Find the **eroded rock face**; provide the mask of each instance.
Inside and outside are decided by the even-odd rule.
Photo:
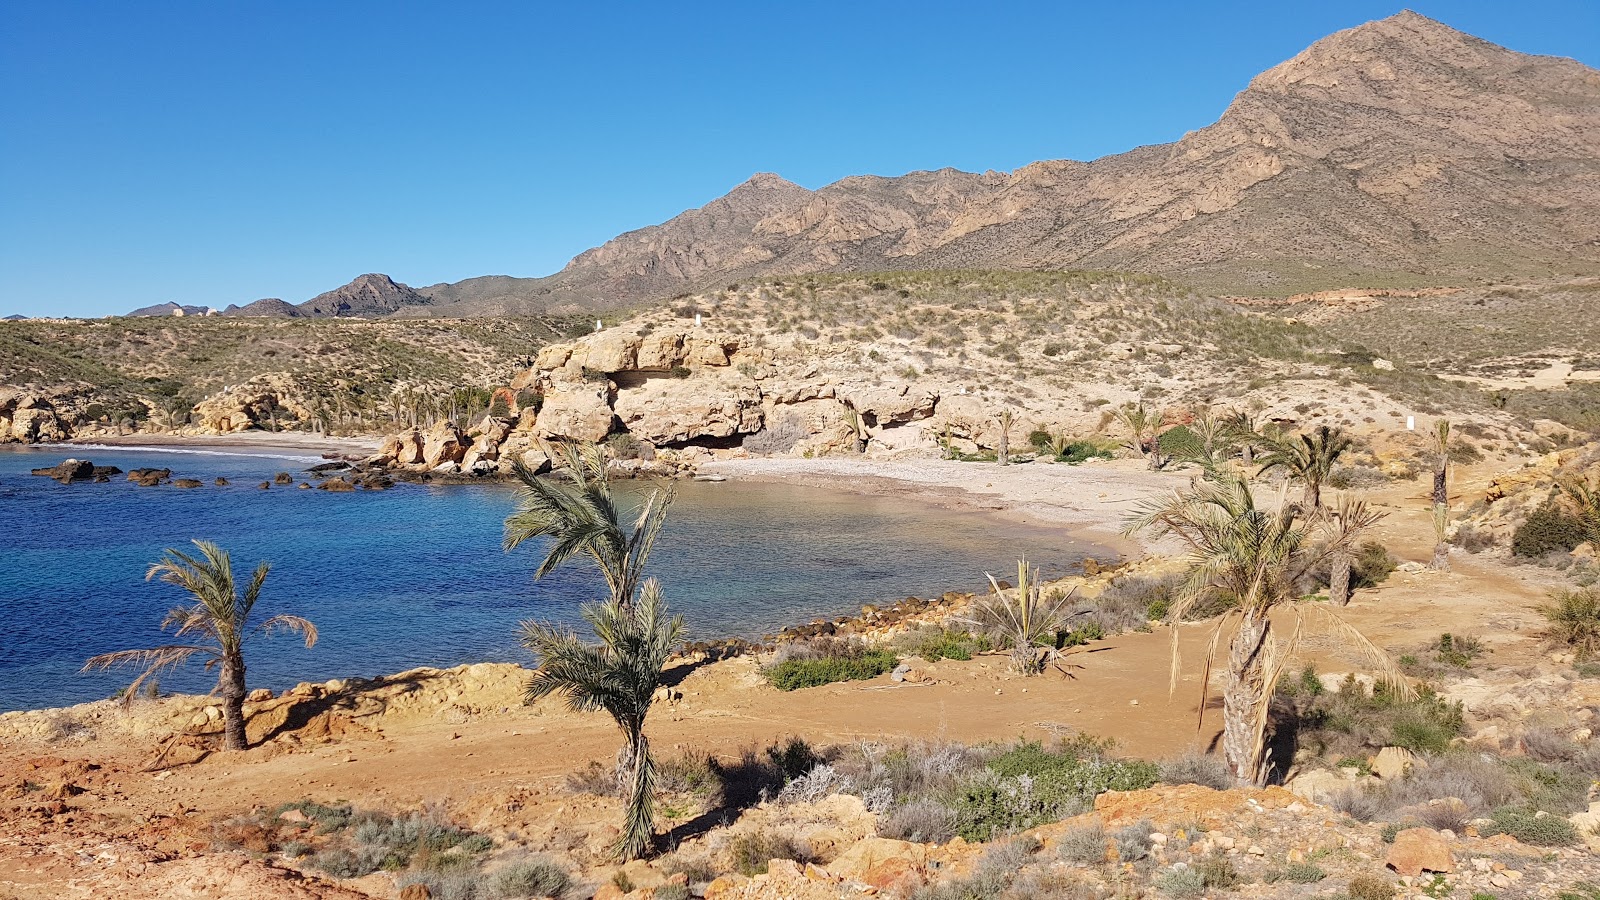
[[[0,388],[0,443],[12,442],[31,443],[64,440],[71,436],[69,427],[58,415],[53,404],[42,397],[11,389]]]
[[[703,437],[722,438],[759,432],[764,422],[760,390],[753,382],[734,373],[729,376],[698,376],[685,379],[666,377],[648,379],[638,386],[619,391],[614,406],[616,415],[632,435],[653,444],[676,444]]]
[[[431,469],[450,464],[459,464],[465,456],[472,442],[453,422],[441,421],[433,426],[423,437],[422,456],[421,462]]]
[[[536,421],[536,432],[547,438],[598,442],[611,432],[613,414],[609,401],[609,385],[604,382],[585,381],[564,384],[551,391],[547,391]]]
[[[288,423],[311,421],[313,414],[290,389],[285,378],[280,375],[265,375],[228,388],[199,402],[194,408],[193,414],[203,430],[218,434],[238,433],[255,428],[272,427],[275,422],[280,426]]]

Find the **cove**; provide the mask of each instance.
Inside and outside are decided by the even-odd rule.
[[[239,580],[261,559],[274,565],[258,610],[302,614],[318,624],[322,640],[309,651],[290,636],[277,636],[247,648],[250,686],[282,689],[299,681],[386,674],[424,665],[443,667],[477,661],[531,661],[516,641],[516,624],[531,617],[579,626],[578,605],[599,596],[604,584],[588,565],[571,566],[535,583],[542,542],[508,554],[501,550],[501,524],[516,502],[511,485],[400,485],[383,492],[336,493],[257,484],[284,470],[303,481],[314,455],[52,447],[0,450],[0,711],[60,706],[108,697],[129,680],[121,674],[78,675],[83,660],[98,653],[172,642],[158,627],[166,610],[187,598],[177,587],[142,580],[165,547],[187,547],[191,538],[211,539],[231,551]],[[676,502],[649,564],[674,610],[685,617],[691,638],[758,637],[786,625],[853,613],[864,603],[983,588],[985,571],[1004,578],[1022,553],[1052,576],[1103,550],[1060,531],[1021,525],[980,513],[948,510],[911,500],[795,486],[734,482],[675,482]],[[62,484],[28,473],[70,456],[120,468],[157,467],[206,482],[202,488],[137,487],[118,475],[109,483]],[[162,678],[164,691],[206,691],[215,680],[197,667]],[[619,483],[623,495],[649,490],[650,483]]]

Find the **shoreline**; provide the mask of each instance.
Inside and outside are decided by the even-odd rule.
[[[1123,521],[1137,502],[1173,486],[1173,475],[1148,471],[1137,461],[1114,461],[1077,465],[1031,463],[1008,466],[929,459],[899,460],[829,458],[814,459],[758,458],[717,461],[700,465],[699,472],[747,482],[800,485],[863,495],[897,497],[957,511],[985,513],[1015,523],[1062,530],[1077,539],[1111,549],[1130,562],[1164,547],[1122,535]]]
[[[73,438],[63,442],[31,445],[40,448],[92,447],[97,446],[126,450],[186,450],[250,455],[250,450],[269,450],[279,452],[294,450],[317,453],[334,453],[365,456],[374,453],[380,445],[380,439],[368,437],[333,437],[294,432],[249,431],[224,435],[190,435],[159,433],[143,433]]]

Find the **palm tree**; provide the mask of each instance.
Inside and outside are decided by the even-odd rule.
[[[653,766],[643,728],[661,672],[681,636],[682,619],[668,617],[657,583],[640,580],[673,496],[672,491],[653,491],[641,507],[631,531],[623,527],[621,510],[610,490],[604,453],[594,444],[566,444],[561,451],[568,482],[540,478],[519,461],[514,470],[522,485],[518,507],[505,521],[505,546],[508,551],[535,537],[548,536],[553,542],[535,576],[541,578],[577,555],[587,555],[604,577],[610,594],[606,602],[586,605],[581,612],[601,641],[598,646],[586,645],[568,630],[534,622],[522,623],[522,642],[540,661],[525,693],[530,701],[553,694],[562,694],[574,710],[606,710],[627,738],[617,764],[619,788],[628,795],[626,822],[615,850],[625,860],[637,858],[647,850],[653,834]]]
[[[574,632],[539,622],[522,622],[522,644],[539,658],[539,666],[530,679],[524,695],[530,703],[551,695],[563,696],[572,710],[586,712],[603,710],[611,715],[626,739],[618,761],[619,782],[628,797],[625,823],[614,850],[623,861],[640,858],[649,848],[654,836],[653,797],[655,771],[644,727],[665,664],[681,641],[682,617],[669,616],[656,580],[644,581],[637,603],[623,604],[618,597],[583,606],[582,615],[600,639],[599,645],[587,645]]]
[[[1014,415],[1011,409],[1005,408],[998,417],[999,433],[997,452],[997,459],[1000,465],[1005,466],[1010,465],[1009,434],[1014,422]]]
[[[605,579],[612,598],[625,607],[633,604],[647,559],[664,521],[673,496],[671,489],[653,491],[642,505],[630,533],[623,526],[621,509],[610,492],[604,452],[595,444],[564,444],[558,453],[569,480],[565,482],[541,478],[519,460],[513,470],[522,485],[518,497],[520,507],[505,520],[504,548],[509,552],[533,537],[548,536],[554,541],[534,577],[544,577],[577,554],[588,555]]]
[[[1440,419],[1436,424],[1434,447],[1437,457],[1437,466],[1434,473],[1432,496],[1432,512],[1436,538],[1431,567],[1436,570],[1444,571],[1449,569],[1449,562],[1447,536],[1449,501],[1448,478],[1449,472],[1451,423],[1446,419]]]
[[[1130,432],[1127,446],[1148,462],[1150,469],[1161,468],[1159,437],[1159,432],[1163,419],[1159,413],[1149,410],[1141,402],[1135,405],[1125,406],[1117,410],[1116,417]]]
[[[1352,520],[1321,516],[1304,519],[1302,507],[1279,500],[1275,509],[1259,508],[1247,478],[1224,471],[1186,491],[1146,501],[1129,521],[1127,534],[1145,530],[1178,537],[1189,547],[1190,567],[1168,611],[1171,630],[1171,688],[1175,693],[1180,669],[1179,626],[1190,612],[1206,602],[1222,600],[1233,604],[1215,623],[1203,672],[1200,714],[1203,718],[1210,675],[1225,626],[1237,624],[1228,649],[1227,676],[1223,694],[1224,724],[1222,740],[1224,757],[1239,785],[1263,784],[1268,774],[1265,743],[1271,701],[1276,685],[1296,650],[1310,612],[1316,612],[1336,635],[1365,653],[1403,696],[1412,692],[1384,653],[1321,604],[1295,602],[1295,584],[1312,568],[1331,555],[1349,547],[1356,535]],[[1288,611],[1294,623],[1287,641],[1273,638],[1273,616]]]
[[[1355,543],[1365,531],[1375,525],[1387,515],[1370,507],[1365,500],[1344,495],[1340,497],[1334,508],[1328,512],[1336,524],[1355,533],[1348,544],[1332,549],[1330,555],[1331,567],[1329,594],[1330,601],[1340,606],[1347,606],[1351,598],[1351,569],[1356,552]]]
[[[275,615],[250,626],[250,618],[271,566],[263,561],[255,570],[242,596],[238,594],[228,553],[212,542],[195,540],[201,555],[197,557],[169,548],[162,559],[151,566],[146,575],[183,588],[195,598],[193,605],[172,607],[163,621],[162,629],[174,628],[175,636],[195,635],[196,643],[167,645],[144,650],[126,650],[96,656],[86,661],[81,672],[104,670],[120,666],[144,666],[123,696],[132,698],[144,682],[166,669],[176,668],[197,655],[206,659],[206,668],[220,667],[217,689],[223,700],[225,749],[242,750],[247,744],[242,707],[246,693],[246,668],[241,648],[247,635],[285,629],[303,634],[307,648],[316,644],[317,630],[309,620],[293,615]]]
[[[1340,456],[1352,447],[1352,441],[1339,429],[1324,425],[1311,432],[1269,442],[1270,451],[1261,458],[1257,475],[1279,468],[1285,469],[1291,478],[1301,481],[1304,486],[1304,502],[1308,513],[1322,508],[1321,491]]]
[[[1581,478],[1575,478],[1562,484],[1561,489],[1579,520],[1583,523],[1587,541],[1595,545],[1596,549],[1600,549],[1600,482],[1592,487],[1588,481]]]

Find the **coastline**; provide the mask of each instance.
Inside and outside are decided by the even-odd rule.
[[[1121,534],[1125,519],[1140,500],[1176,486],[1173,474],[1152,472],[1135,460],[1119,460],[1078,465],[1031,463],[1003,467],[993,463],[971,463],[943,460],[878,460],[829,457],[813,459],[770,458],[727,460],[701,464],[700,473],[759,483],[794,484],[866,495],[900,497],[947,509],[982,512],[1010,521],[1041,527],[1060,528],[1085,541],[1113,549],[1125,559],[1136,559],[1158,549],[1158,545]]]
[[[190,435],[159,433],[143,433],[75,438],[59,443],[33,445],[42,449],[103,446],[129,450],[142,448],[248,454],[262,450],[278,453],[298,451],[318,454],[328,453],[367,456],[377,451],[381,439],[373,437],[334,437],[287,431],[282,432],[249,431],[240,433],[221,435]]]

